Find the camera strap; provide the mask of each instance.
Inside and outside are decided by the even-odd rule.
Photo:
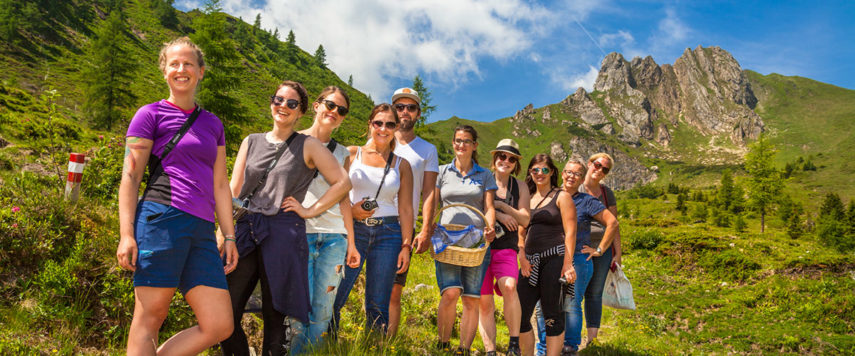
[[[375,195],[374,200],[376,201],[379,194],[384,183],[386,177],[390,169],[391,163],[394,156],[393,151],[390,151],[390,153],[387,159],[386,164],[384,169],[384,173],[379,186]]]
[[[250,193],[243,199],[243,206],[247,207],[250,200],[258,190],[259,188],[263,186],[270,172],[276,165],[278,161],[284,153],[291,143],[297,136],[297,132],[295,130],[280,148],[279,148],[274,157],[270,162],[256,185]]]

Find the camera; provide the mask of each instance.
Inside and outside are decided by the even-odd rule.
[[[233,214],[233,220],[235,222],[245,215],[249,211],[245,208],[248,206],[248,201],[242,200],[236,198],[232,198]]]
[[[376,200],[372,199],[369,198],[371,197],[364,197],[363,200],[364,200],[360,206],[363,210],[368,211],[374,210],[375,209],[379,207],[379,205]]]

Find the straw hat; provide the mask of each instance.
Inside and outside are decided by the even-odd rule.
[[[516,156],[521,157],[520,151],[519,150],[519,146],[516,142],[511,139],[501,139],[498,143],[495,149],[489,152],[493,154],[500,151],[512,154]]]

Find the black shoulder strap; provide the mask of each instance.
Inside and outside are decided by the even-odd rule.
[[[331,138],[329,143],[327,144],[327,148],[330,152],[334,154],[334,152],[337,146],[337,142],[335,139]],[[319,172],[316,167],[313,177],[313,179],[318,177],[317,176],[319,175]]]
[[[270,162],[254,188],[243,200],[244,202],[244,207],[246,207],[248,202],[252,198],[259,188],[263,186],[266,181],[267,177],[270,172],[276,165],[281,157],[290,145],[293,140],[297,137],[297,133],[295,130],[289,137],[281,147],[279,148],[274,157]]]
[[[390,153],[387,159],[386,164],[384,169],[384,173],[379,186],[375,195],[374,200],[376,200],[379,195],[379,194],[384,183],[386,177],[390,169],[391,164],[392,160],[395,156],[393,152],[391,150]]]
[[[516,178],[510,175],[509,180],[509,200],[511,207],[517,208],[517,204],[519,195],[519,186]]]
[[[149,179],[147,183],[147,186],[151,184],[159,175],[163,173],[163,168],[162,163],[169,153],[175,148],[177,144],[189,130],[192,125],[200,114],[201,110],[200,106],[197,104],[193,111],[187,120],[182,125],[176,133],[164,147],[160,157],[153,155],[150,156],[149,174]]]

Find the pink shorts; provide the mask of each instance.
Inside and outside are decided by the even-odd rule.
[[[516,280],[519,275],[518,262],[517,258],[518,252],[512,249],[501,249],[499,250],[491,250],[491,258],[490,263],[486,271],[480,294],[483,295],[491,295],[494,290],[497,295],[502,296],[497,283],[500,278],[505,277],[510,277]]]

